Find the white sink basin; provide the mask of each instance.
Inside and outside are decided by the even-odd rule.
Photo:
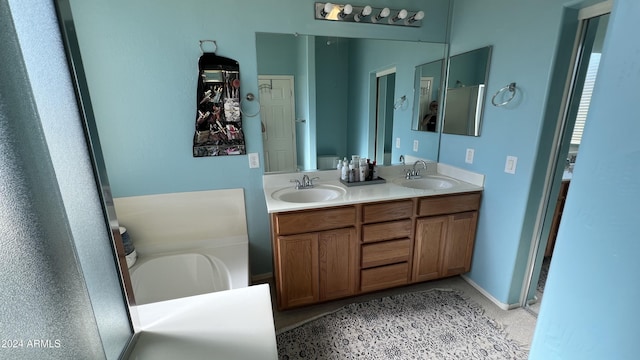
[[[409,188],[425,190],[429,190],[448,189],[460,183],[456,180],[451,178],[429,175],[431,176],[424,176],[418,179],[398,179],[395,183],[402,186]]]
[[[272,199],[293,203],[303,203],[322,202],[336,199],[344,195],[346,192],[342,187],[331,185],[317,185],[312,188],[306,189],[297,189],[290,187],[278,190],[272,193]]]

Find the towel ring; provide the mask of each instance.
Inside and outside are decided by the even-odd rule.
[[[497,107],[500,107],[505,105],[512,101],[514,99],[516,92],[516,84],[517,83],[513,82],[508,85],[504,87],[497,91],[492,98],[492,104]],[[509,91],[511,94],[509,98],[504,101],[500,103],[496,103],[495,100],[497,96],[505,92],[505,91]]]
[[[240,112],[244,115],[248,117],[253,117],[257,116],[260,112],[260,104],[258,100],[255,101],[258,103],[258,111],[252,114],[249,114],[242,110],[242,100],[243,102],[246,98],[247,101],[252,101],[256,99],[254,94],[252,93],[248,93],[245,97],[245,98],[240,100],[239,109],[240,107]]]
[[[214,46],[212,53],[214,53],[215,54],[217,50],[217,42],[214,40],[199,40],[199,42],[202,53],[207,53],[204,48],[203,45],[205,43],[209,43],[213,44],[213,48]]]

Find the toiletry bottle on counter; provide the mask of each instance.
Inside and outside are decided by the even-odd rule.
[[[366,160],[362,158],[360,158],[359,169],[359,181],[361,181],[361,182],[366,180]]]
[[[376,161],[373,161],[373,169],[372,180],[374,180],[378,179],[378,168],[376,164]]]
[[[347,160],[346,157],[345,157],[342,164],[341,173],[341,180],[346,181],[348,181],[348,175],[349,165]]]
[[[337,163],[336,167],[338,174],[338,178],[342,179],[342,160],[338,159],[337,158]]]

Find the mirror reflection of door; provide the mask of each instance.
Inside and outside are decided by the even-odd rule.
[[[374,149],[375,156],[374,159],[378,165],[391,165],[392,140],[394,108],[395,88],[395,69],[390,70],[377,73],[376,116],[375,133],[376,135]]]
[[[432,85],[435,78],[431,77],[420,77],[420,93],[419,97],[420,101],[419,108],[420,108],[419,115],[419,119],[421,119],[419,130],[430,131],[436,131],[436,125],[435,118],[431,119],[432,117],[437,115],[437,101],[432,100]]]
[[[609,17],[609,13],[599,16],[583,19],[584,27],[580,45],[577,49],[577,64],[574,74],[574,80],[569,98],[569,105],[564,115],[564,129],[561,138],[562,142],[556,156],[555,165],[556,173],[552,175],[553,184],[549,194],[550,198],[547,205],[542,234],[545,238],[540,239],[536,258],[527,297],[530,309],[537,314],[543,296],[547,276],[556,242],[556,236],[561,223],[564,204],[570,185],[573,170],[582,140],[582,135],[588,116],[592,92],[595,84],[605,35]]]
[[[294,172],[297,168],[297,162],[295,148],[295,116],[293,95],[294,91],[294,76],[259,75],[259,85],[264,153],[265,163],[265,172]]]

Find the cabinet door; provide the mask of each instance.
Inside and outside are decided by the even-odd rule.
[[[326,300],[344,297],[355,294],[356,290],[357,262],[357,248],[358,244],[354,227],[345,229],[331,230],[318,233],[319,276],[320,296],[320,300]]]
[[[318,258],[317,233],[285,236],[281,236],[276,239],[276,275],[279,281],[277,283],[279,296],[278,301],[279,308],[285,308],[314,303],[318,301],[319,297],[318,280]]]
[[[443,251],[443,245],[447,235],[448,216],[435,216],[431,217],[421,218],[416,220],[416,227],[413,264],[412,281],[417,282],[435,279],[440,277],[441,263],[441,259]]]
[[[458,214],[449,215],[449,220],[446,240],[444,244],[444,253],[442,265],[442,277],[466,273],[470,271],[477,221],[477,211],[472,211]]]

